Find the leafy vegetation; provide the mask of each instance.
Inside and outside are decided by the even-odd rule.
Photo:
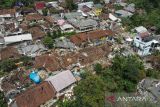
[[[48,9],[46,8],[42,10],[43,15],[46,16],[48,15]]]
[[[53,48],[53,44],[54,42],[52,38],[48,36],[46,36],[43,41],[43,44],[49,48],[49,49]]]
[[[74,3],[74,0],[65,0],[65,5],[66,3],[65,7],[71,11],[72,10],[76,10],[78,6]]]
[[[6,60],[5,60],[1,62],[0,63],[0,69],[4,72],[8,72],[12,70],[17,68],[17,66],[16,66],[14,61],[10,59]]]
[[[156,33],[160,33],[160,7],[159,9],[160,5],[160,1],[158,0],[129,0],[129,2],[134,3],[135,3],[137,10],[138,10],[136,14],[131,17],[130,19],[128,18],[126,18],[122,19],[123,24],[126,26],[127,26],[127,28],[131,29],[135,27],[136,26],[140,26],[142,25],[148,28],[154,26],[157,28]]]
[[[19,60],[23,62],[23,66],[28,66],[32,65],[32,58],[27,56],[22,56]]]
[[[101,68],[103,67],[99,64],[95,64],[94,69],[96,72],[96,74],[93,74],[89,71],[81,74],[82,79],[74,89],[75,99],[76,100],[70,101],[65,101],[65,103],[64,103],[61,102],[61,105],[64,105],[59,107],[104,107],[104,97],[106,92],[134,92],[136,91],[137,83],[146,76],[146,72],[145,72],[143,64],[139,58],[135,56],[130,56],[126,57],[122,56],[118,55],[120,56],[116,56],[113,60],[112,65],[110,68]],[[152,74],[147,73],[147,76],[149,76]]]
[[[4,95],[1,91],[0,93],[0,107],[8,107],[7,104],[7,103],[4,98]]]
[[[76,97],[76,99],[72,101],[66,101],[63,103],[59,103],[59,107],[104,107],[105,91],[105,84],[102,79],[98,76],[94,75],[90,73],[89,73],[86,75],[87,77],[83,79],[83,80],[78,83],[78,87],[77,85],[74,89],[74,93]]]
[[[126,57],[122,56],[118,55],[120,56],[117,56],[113,59],[112,66],[111,68],[104,69],[102,73],[100,75],[106,83],[107,85],[107,89],[110,91],[124,91],[131,92],[135,91],[137,83],[143,78],[145,77],[145,73],[143,63],[135,56],[130,56]]]

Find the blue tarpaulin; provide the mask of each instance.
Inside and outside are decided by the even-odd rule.
[[[29,78],[34,82],[37,84],[39,84],[41,81],[39,75],[35,72],[34,71],[30,73]]]

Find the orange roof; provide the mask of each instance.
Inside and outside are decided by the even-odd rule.
[[[144,38],[149,36],[149,32],[147,31],[148,32],[144,32],[139,34],[141,38]]]
[[[35,68],[42,68],[43,67],[49,71],[55,71],[61,68],[61,63],[60,65],[59,60],[56,56],[56,54],[52,55],[42,55],[35,58]]]
[[[17,12],[16,11],[15,9],[4,9],[0,10],[0,15],[10,14],[13,15]]]
[[[32,34],[33,40],[39,39],[43,38],[46,34],[38,27],[32,27],[26,31],[30,32]]]
[[[28,15],[24,18],[28,21],[38,20],[42,20],[44,17],[42,15],[38,14],[30,14]]]
[[[49,71],[54,71],[67,68],[70,65],[78,63],[78,62],[83,65],[90,64],[94,62],[96,60],[98,60],[102,58],[106,55],[109,55],[107,54],[111,51],[109,45],[110,44],[105,44],[101,46],[85,48],[81,50],[78,52],[69,53],[69,54],[61,56],[56,54],[56,53],[49,55],[45,55],[39,56],[35,58],[35,66],[33,67],[37,68],[41,68],[43,67]]]
[[[47,82],[42,82],[41,84],[34,86],[36,87],[31,87],[31,88],[26,90],[26,91],[15,97],[16,103],[18,106],[19,107],[38,107],[42,104],[43,104],[47,101],[55,97],[55,94],[56,92],[51,85]]]
[[[53,18],[51,16],[47,16],[46,15],[45,20],[50,23],[54,23],[55,22]]]
[[[113,35],[115,34],[110,30],[95,30],[97,31],[93,31],[85,33],[80,33],[76,34],[70,38],[70,41],[74,43],[75,44],[79,44],[83,42],[87,42],[89,40],[94,40],[99,39],[106,36]]]
[[[0,60],[2,60],[10,58],[19,58],[20,56],[20,55],[17,49],[11,46],[9,46],[1,50],[0,55]]]

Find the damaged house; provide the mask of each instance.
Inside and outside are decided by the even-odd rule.
[[[9,106],[12,107],[39,107],[39,106],[44,104],[48,101],[56,97],[55,92],[56,94],[56,92],[48,82],[42,82],[41,84],[33,86],[34,87],[31,87],[25,91],[16,96],[14,100],[16,100]]]
[[[68,68],[68,69],[73,67],[71,66],[78,63],[81,64],[79,65],[86,66],[92,64],[94,61],[99,60],[102,58],[107,57],[109,53],[111,50],[110,51],[110,46],[107,44],[103,44],[105,45],[94,47],[90,47],[83,49],[82,49],[77,52],[75,52],[69,53],[65,55],[60,55],[56,53],[42,55],[35,58],[34,68],[38,69],[41,68],[41,69],[43,68],[50,72],[51,72],[64,69],[64,70]]]
[[[153,38],[152,34],[151,36],[150,34],[146,28],[142,26],[138,26],[140,27],[136,27],[135,30],[137,34],[138,35],[134,38],[134,42],[133,45],[138,48],[139,48],[138,53],[139,55],[143,56],[151,54],[155,49],[156,48],[158,47],[159,42]]]
[[[93,30],[97,29],[98,24],[97,21],[93,20],[94,19],[84,18],[81,12],[73,12],[71,13],[66,13],[64,16],[68,22],[69,23],[78,30],[75,31],[78,32],[84,32]]]
[[[87,44],[96,45],[94,46],[99,45],[103,43],[106,43],[107,40],[109,40],[113,39],[114,32],[113,32],[110,30],[96,30],[94,31],[93,31],[85,33],[80,33],[76,34],[71,37],[70,36],[70,41],[76,45],[77,46],[83,47]]]

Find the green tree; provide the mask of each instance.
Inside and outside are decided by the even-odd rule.
[[[57,36],[60,37],[62,36],[62,33],[60,29],[58,29],[57,32]]]
[[[8,107],[7,104],[7,103],[4,98],[4,95],[1,91],[0,93],[0,107]]]
[[[135,56],[130,56],[126,57],[119,55],[118,55],[113,59],[112,66],[109,68],[107,68],[103,70],[102,71],[100,75],[100,76],[106,84],[106,87],[108,91],[114,92],[116,91],[121,92],[123,91],[132,92],[136,90],[136,86],[139,81],[145,77],[144,67],[143,64],[139,58]]]
[[[15,0],[2,0],[2,4],[0,4],[4,7],[10,7],[14,4]]]
[[[74,3],[74,0],[65,0],[66,6],[66,8],[70,10],[71,11],[72,10],[76,10],[78,6]]]
[[[142,25],[146,27],[156,26],[157,28],[156,33],[160,33],[160,7],[159,9],[160,5],[160,1],[158,0],[129,0],[130,3],[135,3],[136,7],[142,10],[143,11],[145,12],[142,12],[147,14],[141,14],[137,13],[133,15],[134,16],[130,18],[130,25],[129,23],[127,24],[129,25],[125,24],[126,25],[128,26],[128,25],[132,27],[138,26],[142,26]],[[121,21],[124,22],[126,21]]]
[[[46,8],[42,10],[43,15],[46,16],[48,15],[48,9]]]
[[[27,56],[24,56],[20,58],[20,61],[22,61],[24,66],[32,65],[32,58]]]
[[[61,101],[63,100],[58,100],[56,105],[58,105],[58,107],[75,107],[74,102],[74,101],[69,100]]]
[[[102,79],[98,76],[94,75],[89,75],[87,78],[79,82],[78,86],[77,86],[74,88],[74,92],[76,99],[74,103],[75,105],[75,107],[104,107],[104,103],[105,93],[106,89],[105,91],[105,84]]]
[[[4,72],[10,72],[12,70],[17,68],[17,66],[16,66],[14,61],[10,59],[6,60],[5,60],[0,63],[0,69]]]
[[[44,45],[48,47],[49,49],[53,48],[53,43],[54,43],[52,38],[48,36],[46,36],[43,41]]]
[[[101,64],[98,63],[94,65],[94,69],[98,75],[99,74],[101,73],[103,69]]]

